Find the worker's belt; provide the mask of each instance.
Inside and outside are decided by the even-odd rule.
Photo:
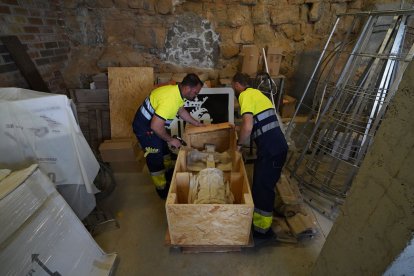
[[[255,116],[254,115],[255,122],[263,121],[263,120],[268,118],[272,116],[276,116],[274,109],[270,109],[266,110],[260,113]]]
[[[144,117],[148,120],[152,120],[151,119],[154,113],[154,110],[150,102],[149,97],[147,97],[142,105],[141,104],[140,111]]]
[[[279,125],[278,121],[273,121],[255,130],[252,134],[252,138],[255,139],[257,138],[268,131],[273,129],[279,127]]]

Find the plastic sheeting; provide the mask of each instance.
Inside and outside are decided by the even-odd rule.
[[[117,254],[105,254],[96,243],[71,209],[56,190],[49,178],[40,171],[35,164],[24,170],[10,174],[7,178],[0,182],[0,226],[2,230],[0,234],[0,275],[110,275]]]
[[[0,153],[0,168],[14,169],[20,169],[34,163],[39,164],[40,169],[58,186],[58,190],[65,190],[61,193],[82,220],[95,206],[95,199],[93,195],[97,190],[93,182],[99,170],[99,165],[92,151],[86,141],[76,121],[71,108],[70,100],[65,96],[17,88],[0,88]]]

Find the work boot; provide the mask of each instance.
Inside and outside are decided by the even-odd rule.
[[[167,183],[171,182],[174,170],[172,167],[171,169],[169,169],[165,172],[165,176]],[[168,185],[169,187],[169,184]]]
[[[164,189],[156,189],[156,190],[158,194],[161,199],[165,200],[168,194],[168,190]]]
[[[277,242],[277,235],[272,231],[274,230],[270,229],[265,233],[261,233],[253,230],[253,234],[254,246],[256,247],[260,246]]]
[[[167,182],[165,187],[163,188],[165,189],[156,189],[157,192],[160,198],[164,200],[167,198],[169,190],[170,184],[170,182]]]

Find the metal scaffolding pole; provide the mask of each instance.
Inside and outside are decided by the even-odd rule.
[[[414,10],[381,11],[350,13],[338,15],[321,55],[299,102],[295,113],[289,124],[287,135],[293,142],[297,150],[290,154],[286,165],[292,177],[296,178],[310,204],[329,217],[334,218],[339,207],[345,199],[354,178],[373,140],[390,102],[397,89],[405,69],[414,56],[414,27],[413,20]],[[301,107],[309,109],[307,120],[302,125],[295,123],[298,111]],[[346,33],[338,34],[338,23],[345,17],[353,17],[349,25]],[[314,93],[312,107],[305,106],[302,101],[308,93]],[[357,38],[353,36],[358,23],[363,26]],[[331,52],[329,45],[337,45]],[[309,88],[316,82],[315,88]]]

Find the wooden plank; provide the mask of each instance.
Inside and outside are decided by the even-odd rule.
[[[201,127],[196,127],[189,124],[186,125],[186,129],[185,130],[186,134],[193,134],[202,133],[215,132],[219,130],[233,128],[230,123],[220,123],[218,124],[212,124]]]
[[[149,94],[153,88],[153,68],[147,67],[108,67],[109,94],[110,115],[111,129],[111,137],[115,138],[128,137],[135,137],[131,126],[135,113],[138,108]]]
[[[175,246],[173,247],[181,249],[182,254],[183,253],[210,253],[231,252],[239,252],[244,248],[254,247],[254,244],[253,239],[251,234],[249,238],[249,242],[247,245],[225,246],[210,245],[204,246],[197,245],[189,246]],[[165,236],[165,245],[168,246],[172,246],[170,236],[169,229],[167,228]]]
[[[230,182],[231,186],[231,190],[235,199],[235,203],[239,204],[243,201],[242,198],[242,191],[243,187],[242,183],[243,179],[242,174],[239,172],[231,172]]]
[[[283,202],[284,204],[291,205],[295,205],[303,203],[303,199],[301,194],[299,188],[295,182],[291,181],[289,181],[289,179],[286,175],[282,173],[281,177],[276,187],[279,196]]]
[[[104,103],[109,104],[109,93],[108,89],[71,89],[70,92],[72,99],[74,99],[76,103]]]
[[[16,65],[28,83],[31,89],[38,91],[47,92],[51,92],[38,71],[37,68],[26,51],[25,47],[21,43],[17,36],[1,36],[0,39],[9,52]]]
[[[184,246],[193,245],[247,245],[252,221],[253,205],[235,204],[167,204],[166,208],[171,237],[171,243],[174,245],[180,245]]]
[[[175,178],[176,176],[176,187],[178,203],[187,203],[188,201],[189,186],[190,180],[190,173],[184,172],[177,172]]]
[[[101,111],[97,110],[95,110],[96,117],[97,133],[97,139],[98,141],[102,141],[103,139],[102,122],[102,116]]]
[[[309,215],[304,215],[300,213],[297,213],[296,215],[292,217],[286,218],[286,220],[293,234],[298,238],[306,236],[310,236],[315,235],[316,231],[316,226]]]

